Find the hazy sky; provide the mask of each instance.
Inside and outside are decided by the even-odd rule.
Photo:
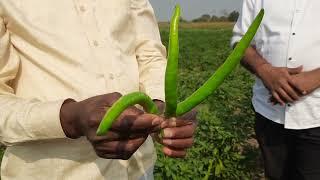
[[[239,10],[241,6],[242,0],[149,0],[153,6],[154,9],[158,19],[161,21],[165,21],[169,20],[172,12],[172,10],[175,4],[178,3],[181,5],[182,9],[182,15],[185,19],[190,20],[199,17],[203,14],[207,14],[214,15],[212,14],[221,15],[223,10],[227,10],[229,12],[235,10]]]

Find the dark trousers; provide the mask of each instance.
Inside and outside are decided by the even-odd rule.
[[[303,130],[291,130],[285,129],[283,125],[274,122],[266,118],[259,114],[256,114],[256,122],[255,126],[256,136],[260,146],[263,155],[266,177],[272,180],[320,180],[320,128],[315,128]]]

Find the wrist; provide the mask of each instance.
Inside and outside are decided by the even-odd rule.
[[[318,68],[314,70],[314,76],[316,79],[315,78],[317,85],[317,89],[320,88],[320,77],[319,79],[320,75],[320,68]]]
[[[262,79],[263,79],[263,78],[267,72],[267,75],[270,70],[271,67],[272,69],[272,65],[266,62],[264,63],[262,63],[258,65],[257,66],[256,64],[255,71],[256,76],[257,76]]]
[[[72,139],[76,139],[80,137],[81,135],[77,129],[76,126],[77,113],[76,112],[76,106],[77,102],[75,100],[71,99],[66,99],[68,100],[65,100],[61,107],[60,114],[60,122],[64,132],[67,137]]]

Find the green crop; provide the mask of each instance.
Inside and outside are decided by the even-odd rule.
[[[237,66],[243,57],[246,50],[249,46],[257,31],[260,25],[264,15],[264,10],[262,9],[246,33],[237,45],[231,54],[224,63],[202,86],[183,102],[177,103],[177,79],[178,63],[179,51],[178,28],[180,16],[180,6],[177,5],[171,21],[168,57],[168,62],[165,77],[165,96],[166,104],[165,115],[167,118],[180,116],[188,112],[202,102],[209,96],[222,84],[224,80]],[[105,135],[111,127],[113,123],[127,107],[137,104],[142,105],[145,111],[149,113],[157,114],[158,112],[156,105],[153,102],[150,97],[143,93],[135,92],[122,97],[110,108],[109,108],[99,126],[97,131],[97,135]]]

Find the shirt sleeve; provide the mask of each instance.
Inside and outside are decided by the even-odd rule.
[[[233,36],[231,40],[231,47],[234,47],[235,44],[239,42],[246,32],[253,21],[255,16],[254,5],[254,0],[243,0],[242,9],[240,13],[239,17],[234,27],[233,32]],[[252,44],[256,44],[255,43],[253,39]]]
[[[136,51],[136,55],[139,67],[140,79],[140,90],[144,92],[154,99],[164,100],[164,82],[166,63],[166,48],[162,45],[158,26],[157,21],[155,17],[154,12],[148,0],[131,0],[131,9],[133,17],[135,23],[137,42]]]
[[[53,102],[42,102],[36,99],[24,99],[16,96],[12,83],[16,77],[19,71],[20,59],[18,54],[13,46],[10,42],[10,34],[7,29],[4,19],[0,12],[0,142],[8,146],[29,141],[43,140],[57,138],[66,138],[60,123],[60,109],[64,100]]]

